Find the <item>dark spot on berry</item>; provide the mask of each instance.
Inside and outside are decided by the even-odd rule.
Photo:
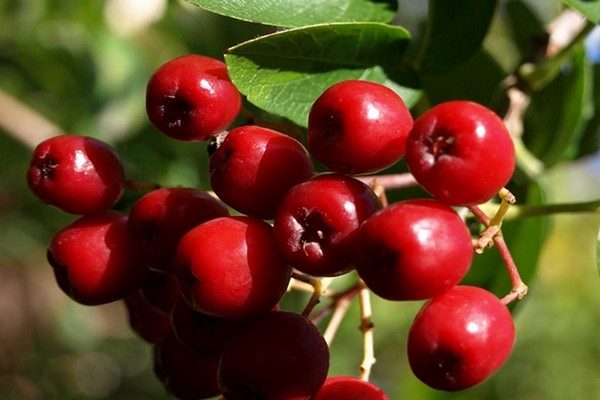
[[[41,172],[42,179],[53,179],[55,174],[55,171],[58,166],[59,162],[54,159],[50,158],[46,158],[43,162],[42,166],[40,170]]]

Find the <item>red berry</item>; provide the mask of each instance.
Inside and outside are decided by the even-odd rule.
[[[414,199],[392,204],[368,218],[359,230],[355,254],[355,264],[359,275],[374,293],[388,300],[417,300],[429,298],[457,284],[464,276],[469,269],[473,258],[473,249],[471,236],[464,222],[451,207],[432,199]]]
[[[329,366],[329,349],[319,330],[306,318],[298,314],[282,311],[273,311],[248,324],[226,343],[221,357],[218,376],[220,386],[226,400],[268,399],[277,400],[291,399],[298,400],[308,400],[319,390],[326,378]]]
[[[153,270],[147,270],[145,278],[141,284],[139,291],[141,296],[149,305],[151,307],[164,314],[170,314],[178,299],[180,294],[179,286],[173,274],[161,272]]]
[[[272,219],[279,203],[288,189],[313,175],[314,171],[310,156],[302,144],[293,138],[273,130],[257,126],[241,126],[230,131],[211,157],[209,166],[211,187],[220,199],[241,213],[262,219]]]
[[[199,356],[180,342],[174,335],[169,334],[153,347],[153,364],[155,374],[167,391],[177,399],[184,400],[191,400],[212,398],[221,393],[217,380],[218,358],[207,358]]]
[[[123,166],[120,158],[114,149],[104,142],[90,137],[75,135],[59,135],[46,140],[37,145],[34,151],[27,174],[27,182],[32,191],[44,202],[57,207],[68,213],[77,214],[90,214],[103,211],[113,206],[122,195],[125,179]]]
[[[141,197],[132,207],[129,214],[129,227],[136,241],[140,244],[142,257],[150,268],[160,271],[169,271],[174,257],[178,241],[185,233],[197,225],[208,220],[230,214],[223,203],[206,192],[195,188],[177,187],[168,187],[154,190]]]
[[[244,216],[217,218],[198,225],[183,236],[178,245],[175,268],[175,274],[185,299],[195,309],[210,315],[231,318],[244,318],[267,312],[275,306],[286,291],[291,275],[291,269],[279,253],[274,240],[271,226],[264,221]]]
[[[184,55],[168,61],[156,70],[149,80],[146,93],[146,105],[147,115],[156,128],[165,134],[175,139],[186,141],[204,140],[223,131],[234,122],[241,109],[241,96],[228,76],[226,64],[219,60],[201,55]]]
[[[107,211],[103,213],[81,217],[59,231],[53,238],[48,251],[48,260],[53,269],[60,288],[77,302],[88,305],[99,305],[122,299],[138,288],[144,277],[145,270],[138,258],[138,253],[127,228],[127,216],[113,211]]]
[[[406,162],[410,171],[421,186],[439,200],[452,205],[471,205],[483,203],[494,197],[509,181],[515,168],[515,152],[512,139],[502,120],[491,110],[479,104],[467,101],[450,101],[433,107],[417,118],[406,143]]]
[[[274,222],[274,233],[279,247],[290,264],[302,272],[317,276],[333,276],[342,274],[351,270],[352,250],[355,245],[355,231],[364,220],[381,208],[381,204],[371,189],[359,180],[342,174],[332,173],[324,173],[297,185],[290,189],[279,206]]]
[[[168,334],[172,333],[172,326],[170,316],[157,310],[148,303],[142,296],[140,291],[136,291],[124,298],[129,324],[132,329],[140,338],[149,343],[156,343]]]
[[[220,318],[205,314],[195,310],[180,296],[171,313],[172,327],[175,334],[180,341],[201,356],[210,357],[219,357],[225,344],[248,320],[246,319],[240,319]]]
[[[375,385],[357,378],[349,376],[333,376],[327,378],[324,384],[319,391],[311,400],[389,400],[385,392]]]
[[[308,124],[308,148],[313,156],[331,170],[338,172],[352,174],[363,174],[376,172],[391,166],[404,156],[406,139],[413,124],[413,118],[400,96],[386,86],[372,82],[356,80],[350,80],[335,84],[326,90],[316,101],[310,109]]]
[[[493,294],[481,288],[472,286],[457,286],[429,300],[416,316],[410,329],[407,344],[408,357],[411,369],[418,378],[431,387],[439,390],[452,391],[462,390],[481,383],[505,363],[512,350],[515,337],[515,329],[511,315],[506,306]]]

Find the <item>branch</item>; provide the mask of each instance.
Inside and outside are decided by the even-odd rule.
[[[37,144],[49,138],[63,133],[62,129],[42,115],[24,103],[3,91],[0,89],[0,128],[10,136],[17,140],[30,149],[36,148]]]

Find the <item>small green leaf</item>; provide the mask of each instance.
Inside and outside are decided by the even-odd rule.
[[[569,6],[578,11],[582,14],[589,20],[594,23],[600,23],[600,0],[562,0],[563,3]]]
[[[390,22],[396,14],[397,2],[393,0],[338,0],[334,1],[326,0],[256,0],[252,1],[244,0],[186,0],[191,3],[212,12],[242,20],[270,25],[285,27],[297,27],[322,23],[345,22]]]
[[[378,23],[341,23],[318,25],[287,30],[255,39],[230,48],[224,55],[232,81],[249,102],[270,113],[286,118],[302,127],[307,125],[308,113],[315,100],[330,86],[337,82],[352,79],[362,79],[384,84],[399,92],[409,107],[417,101],[419,93],[412,84],[412,75],[403,69],[402,57],[410,36],[404,28]]]
[[[465,0],[459,1],[437,0],[430,0],[426,34],[423,47],[417,62],[423,72],[435,72],[446,71],[463,62],[478,51],[487,33],[496,9],[497,0]]]

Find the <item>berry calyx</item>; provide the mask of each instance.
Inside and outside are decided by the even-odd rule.
[[[241,95],[231,81],[228,75],[226,64],[220,60],[200,55],[192,54],[178,57],[167,62],[158,68],[150,78],[147,85],[146,98],[146,110],[149,119],[158,130],[175,139],[185,141],[205,140],[223,131],[234,122],[241,109]]]
[[[433,107],[417,118],[406,142],[406,162],[410,171],[421,186],[432,195],[444,203],[455,205],[474,205],[486,202],[492,198],[508,183],[515,169],[515,151],[512,139],[502,120],[491,110],[479,104],[468,101],[449,101]]]
[[[44,202],[54,206],[68,213],[85,215],[101,212],[113,206],[120,198],[124,189],[125,178],[124,169],[120,158],[115,149],[104,142],[94,138],[80,135],[60,135],[48,139],[38,144],[35,149],[27,173],[27,182],[32,191]]]
[[[377,172],[393,165],[404,156],[406,139],[413,124],[413,118],[401,97],[387,86],[373,82],[358,80],[348,80],[333,85],[322,94],[311,107],[308,123],[308,148],[314,157],[332,171],[350,174],[363,174]]]
[[[473,258],[473,248],[470,233],[462,219],[451,207],[432,199],[414,199],[392,204],[368,218],[358,230],[355,251],[355,265],[359,275],[373,292],[383,298],[390,300],[419,300],[429,298],[457,284],[464,276],[469,269]]]
[[[515,329],[511,315],[506,306],[493,294],[484,289],[473,286],[457,286],[431,299],[424,305],[415,318],[409,332],[407,343],[408,358],[411,369],[420,380],[435,389],[449,391],[456,391],[465,389],[481,383],[505,363],[512,350],[515,337]]]
[[[211,156],[209,166],[211,187],[221,200],[241,213],[261,219],[273,219],[277,207],[282,198],[291,187],[311,177],[314,172],[310,155],[300,142],[282,133],[263,127],[247,125],[236,128],[227,133],[217,149]]]
[[[316,176],[291,188],[286,194],[279,206],[274,221],[274,233],[278,247],[288,262],[299,271],[316,276],[333,276],[345,273],[352,269],[352,250],[355,245],[355,232],[362,222],[381,208],[381,204],[376,196],[368,186],[353,177],[336,173],[324,173]]]

